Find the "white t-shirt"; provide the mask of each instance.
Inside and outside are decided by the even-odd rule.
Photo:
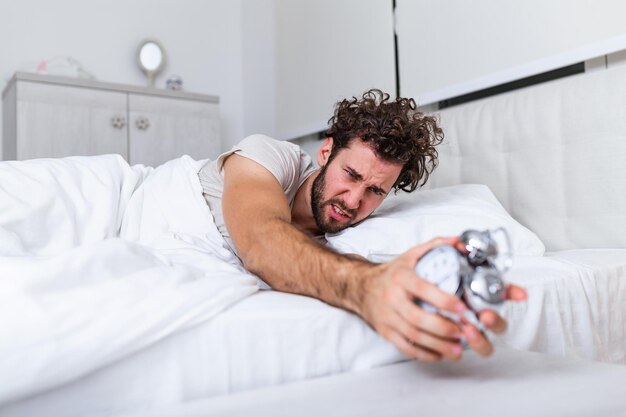
[[[216,160],[210,161],[202,167],[198,175],[203,189],[203,195],[213,215],[216,226],[234,253],[238,255],[224,221],[222,206],[222,197],[224,185],[223,165],[226,158],[234,153],[250,159],[258,163],[270,171],[277,179],[284,191],[290,206],[292,206],[297,190],[316,169],[312,163],[311,157],[294,144],[286,141],[279,141],[264,135],[256,134],[247,137],[229,151],[220,155]]]

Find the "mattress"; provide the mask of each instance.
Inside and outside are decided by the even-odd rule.
[[[250,296],[211,320],[171,336],[135,354],[73,382],[30,398],[6,406],[0,410],[0,416],[26,415],[31,416],[100,416],[154,409],[163,406],[349,371],[361,370],[404,360],[401,354],[354,315],[310,298],[270,291],[262,291]],[[626,250],[579,250],[551,253],[543,257],[518,257],[506,279],[528,288],[529,300],[524,304],[505,304],[501,312],[509,321],[508,333],[495,339],[496,344],[522,349],[611,362],[626,363],[626,290]]]

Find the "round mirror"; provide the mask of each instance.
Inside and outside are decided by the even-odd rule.
[[[154,86],[155,77],[162,71],[165,65],[165,52],[160,42],[152,39],[147,39],[142,42],[138,48],[137,59],[138,64],[142,70],[148,77],[149,86]]]

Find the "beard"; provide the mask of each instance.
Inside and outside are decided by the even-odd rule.
[[[327,164],[320,171],[319,175],[314,180],[311,192],[311,207],[316,224],[319,230],[324,233],[337,233],[351,225],[351,221],[341,222],[331,217],[330,216],[327,220],[324,215],[326,206],[336,205],[353,219],[356,214],[354,210],[348,209],[343,201],[335,198],[324,201],[322,201],[326,185],[326,176]]]

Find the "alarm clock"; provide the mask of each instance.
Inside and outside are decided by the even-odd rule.
[[[488,230],[484,231],[468,230],[462,233],[460,237],[461,249],[446,245],[435,247],[422,256],[415,266],[415,270],[418,276],[436,285],[445,292],[453,294],[462,299],[471,311],[477,314],[486,309],[496,307],[506,300],[506,286],[502,276],[511,265],[510,246],[508,235],[505,229],[501,228],[492,231]],[[435,307],[416,298],[415,302],[427,311],[438,312]],[[499,250],[498,234],[506,247],[504,251]]]

